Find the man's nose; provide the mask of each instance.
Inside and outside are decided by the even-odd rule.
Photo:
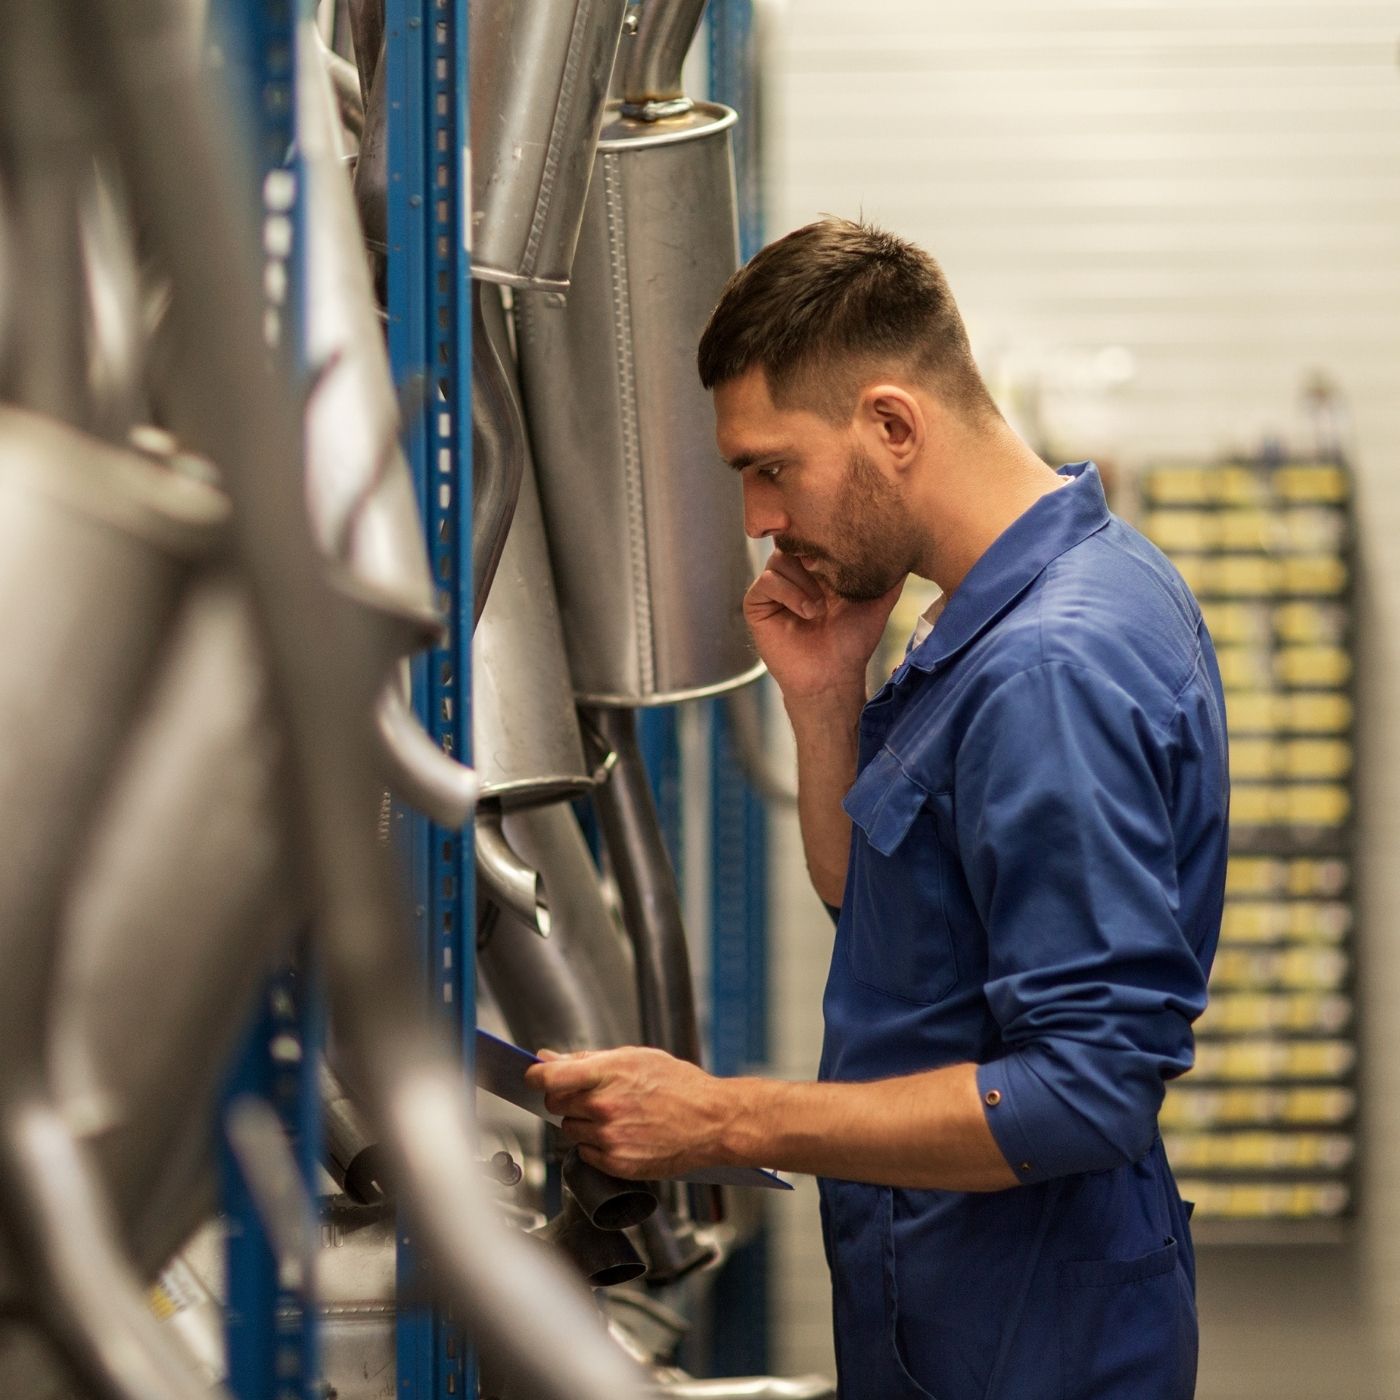
[[[750,538],[760,539],[781,533],[789,528],[790,522],[776,497],[776,493],[770,484],[746,475],[743,480],[743,492],[745,527],[746,533]]]

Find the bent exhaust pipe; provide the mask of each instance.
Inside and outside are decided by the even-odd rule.
[[[576,1147],[571,1147],[564,1158],[561,1169],[564,1183],[591,1224],[601,1231],[618,1231],[639,1225],[654,1213],[658,1203],[656,1193],[650,1183],[618,1178],[590,1165],[581,1158]]]
[[[528,927],[544,938],[550,937],[552,923],[544,885],[540,875],[518,857],[503,834],[499,812],[481,812],[474,828],[477,869],[485,892],[496,904],[509,910]]]
[[[123,1252],[119,1225],[99,1183],[95,1165],[56,1106],[46,1060],[63,903],[75,850],[85,841],[98,806],[91,800],[115,767],[126,727],[141,703],[192,564],[212,549],[226,511],[219,493],[68,428],[13,408],[0,407],[0,598],[5,598],[4,653],[11,661],[0,673],[0,717],[8,733],[27,735],[27,744],[9,746],[0,760],[0,798],[26,816],[0,850],[0,942],[7,950],[6,976],[0,984],[0,1179],[4,1238],[14,1252],[27,1299],[77,1380],[105,1400],[187,1400],[202,1390],[146,1307],[142,1287]],[[86,724],[53,724],[51,696],[60,688]]]
[[[587,712],[589,724],[615,760],[609,780],[596,790],[595,800],[611,867],[618,885],[626,931],[633,950],[637,993],[644,1041],[679,1058],[700,1064],[700,1042],[688,949],[675,876],[664,841],[637,736],[636,714],[630,710],[600,708]]]
[[[331,80],[319,56],[324,49],[317,34],[301,45],[298,64],[298,124],[307,180],[308,356],[319,368],[306,413],[306,475],[308,506],[319,541],[328,557],[347,571],[353,594],[384,617],[387,661],[437,641],[441,626],[412,475],[399,443],[399,415],[352,191],[347,177]],[[376,710],[388,782],[395,791],[444,825],[457,829],[470,817],[476,786],[472,772],[443,752],[423,730],[403,696],[398,676],[388,676]]]
[[[637,1042],[639,1029],[630,953],[605,904],[592,856],[569,806],[555,805],[507,815],[503,831],[527,868],[539,872],[549,891],[551,930],[549,939],[540,938],[512,912],[502,912],[494,928],[479,935],[478,962],[514,1041],[531,1048],[550,1047],[561,1051],[607,1048]]]
[[[56,975],[52,1058],[55,1085],[66,1117],[80,1129],[101,1167],[118,1214],[144,1249],[155,1239],[173,1247],[196,1223],[201,1202],[179,1185],[179,1162],[199,1143],[197,1157],[211,1163],[216,1095],[260,989],[301,917],[286,854],[287,834],[281,812],[284,760],[245,589],[225,576],[200,581],[186,601],[146,708],[100,810],[95,835],[67,903]],[[146,1218],[153,1200],[164,1197],[157,1220]],[[173,1202],[161,1188],[164,1183],[184,1194]]]
[[[519,441],[521,480],[490,594],[480,614],[473,638],[473,757],[481,778],[483,803],[510,810],[575,798],[591,789],[595,777],[586,760],[565,652],[565,643],[533,465],[523,436]],[[495,289],[485,288],[481,309],[497,319],[493,328],[496,344],[505,347],[505,320]],[[505,363],[510,389],[514,394],[514,366]],[[499,462],[483,464],[499,476]]]
[[[465,1075],[422,1015],[420,980],[392,870],[372,828],[379,795],[368,714],[384,676],[373,644],[325,584],[288,465],[299,459],[299,414],[286,365],[269,375],[255,296],[261,267],[249,176],[226,120],[207,103],[207,78],[191,67],[149,64],[148,57],[179,18],[176,0],[98,0],[84,5],[74,38],[84,45],[94,86],[106,92],[132,186],[177,289],[172,307],[186,343],[202,345],[174,388],[224,471],[234,503],[234,534],[259,604],[280,700],[287,716],[331,997],[383,1138],[395,1148],[396,1175],[443,1287],[489,1363],[508,1371],[520,1395],[531,1400],[620,1400],[641,1395],[640,1377],[603,1329],[587,1295],[573,1288],[547,1258],[494,1219],[476,1168]],[[562,1341],[571,1362],[566,1377],[551,1363]],[[210,323],[221,327],[212,341],[204,333]]]
[[[534,1238],[549,1243],[563,1252],[592,1288],[606,1288],[635,1280],[646,1272],[646,1266],[625,1235],[619,1230],[601,1228],[591,1220],[579,1201],[566,1190],[561,1211],[543,1227],[531,1233]]]

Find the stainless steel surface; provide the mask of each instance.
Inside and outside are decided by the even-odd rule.
[[[359,598],[403,624],[403,653],[435,643],[442,630],[412,474],[399,443],[398,405],[364,253],[360,227],[345,166],[336,102],[311,23],[305,22],[298,69],[298,129],[306,180],[306,354],[315,375],[306,410],[306,483],[308,507],[317,537],[328,558],[352,575]]]
[[[422,812],[438,824],[453,830],[462,827],[472,814],[478,799],[480,784],[477,772],[446,753],[426,732],[405,694],[406,676],[392,677],[381,691],[375,706],[375,724],[380,743],[379,759],[384,780],[396,795]]]
[[[470,0],[472,64],[471,120],[473,147],[473,277],[512,285],[561,288],[568,285],[597,138],[627,0],[554,0],[547,4]]]
[[[474,619],[479,620],[489,597],[514,516],[528,453],[524,422],[512,363],[499,289],[473,281],[472,288],[472,428],[473,432],[472,539]]]
[[[120,1400],[194,1395],[193,1377],[145,1307],[140,1283],[122,1252],[118,1222],[101,1188],[96,1167],[55,1105],[45,1056],[63,910],[73,865],[100,809],[100,800],[169,629],[191,566],[217,542],[226,508],[218,493],[66,427],[11,408],[0,408],[0,596],[6,603],[2,634],[7,665],[0,673],[0,719],[7,734],[23,737],[0,753],[0,797],[25,814],[0,851],[0,944],[6,948],[6,975],[0,987],[0,1193],[21,1296],[75,1377],[95,1395]],[[62,696],[75,723],[54,712],[54,696]]]
[[[320,1085],[323,1119],[323,1154],[332,1177],[350,1199],[359,1204],[375,1204],[383,1200],[388,1190],[388,1165],[385,1155],[369,1125],[359,1104],[354,1101],[334,1072],[323,1060],[320,1067]]]
[[[260,281],[259,239],[246,192],[251,186],[225,114],[213,102],[208,76],[189,66],[148,62],[182,14],[177,0],[92,0],[77,37],[87,45],[88,77],[103,94],[124,155],[128,179],[147,216],[150,235],[177,288],[171,307],[188,342],[211,323],[220,327],[174,386],[209,453],[223,468],[234,505],[234,535],[259,603],[274,680],[292,738],[292,766],[332,1003],[380,1132],[396,1149],[396,1172],[438,1282],[484,1355],[507,1371],[520,1396],[540,1400],[620,1400],[641,1391],[638,1374],[607,1337],[586,1293],[574,1289],[549,1259],[494,1220],[476,1164],[463,1070],[422,1015],[421,985],[402,899],[373,827],[380,792],[369,709],[384,677],[374,641],[324,583],[298,497],[299,411],[286,361],[269,375],[254,288]],[[563,1349],[571,1359],[567,1377],[553,1360]]]
[[[618,1230],[602,1228],[595,1224],[571,1192],[565,1191],[562,1210],[543,1227],[533,1233],[535,1238],[545,1242],[561,1252],[593,1288],[611,1287],[640,1278],[646,1271],[645,1264],[625,1234]]]
[[[505,818],[504,829],[512,847],[528,866],[540,872],[550,894],[551,936],[544,940],[509,913],[503,913],[479,950],[479,966],[514,1040],[531,1051],[546,1047],[563,1051],[617,1046],[636,1042],[640,1032],[630,950],[604,901],[595,864],[572,811],[564,804],[516,813]]]
[[[666,1206],[638,1226],[636,1234],[646,1255],[648,1280],[656,1286],[675,1283],[718,1261],[718,1251],[712,1243],[701,1236],[692,1222],[675,1209]]]
[[[678,889],[659,823],[649,781],[638,743],[636,715],[630,710],[597,709],[590,720],[617,760],[607,783],[600,786],[595,798],[610,867],[618,885],[624,923],[633,951],[637,995],[644,1041],[678,1057],[700,1064],[700,1042],[689,956]]]
[[[658,1201],[653,1186],[648,1182],[627,1180],[612,1176],[582,1160],[576,1147],[571,1147],[565,1156],[561,1169],[564,1183],[592,1224],[603,1230],[620,1230],[637,1225],[656,1211]]]
[[[808,1376],[792,1378],[764,1377],[745,1377],[706,1379],[679,1376],[673,1379],[661,1379],[652,1392],[656,1397],[668,1397],[672,1400],[835,1400],[837,1393],[834,1385],[829,1379],[819,1376]]]
[[[283,745],[275,725],[246,591],[229,578],[210,578],[187,597],[139,724],[126,746],[114,779],[95,812],[96,826],[66,901],[56,976],[51,1056],[54,1082],[65,1116],[91,1146],[120,1217],[143,1248],[173,1248],[199,1219],[198,1174],[181,1184],[180,1162],[191,1151],[211,1162],[216,1094],[265,978],[303,913],[293,891],[282,802],[285,778]],[[174,1198],[156,1190],[164,1181]]]
[[[549,937],[552,925],[546,889],[538,872],[527,865],[514,851],[501,829],[501,817],[499,811],[482,811],[474,826],[475,851],[478,877],[484,894],[497,904],[510,911],[527,926],[542,937]]]
[[[15,1096],[7,1092],[0,1152],[0,1176],[6,1199],[7,1241],[23,1264],[24,1297],[86,1396],[107,1400],[232,1400],[222,1387],[212,1388],[176,1337],[161,1326],[147,1304],[146,1289],[121,1248],[119,1225],[97,1183],[97,1173],[59,1113],[38,1094]]]
[[[643,0],[637,32],[627,43],[620,80],[624,109],[627,114],[649,122],[681,114],[692,106],[682,87],[682,67],[704,11],[705,0]]]
[[[338,128],[334,96],[312,25],[303,25],[299,118],[307,187],[307,354],[318,370],[306,414],[306,474],[309,509],[318,538],[329,558],[348,571],[357,600],[382,615],[387,660],[437,641],[441,625],[412,474],[399,443],[399,413]],[[384,750],[386,779],[394,790],[442,824],[458,828],[470,817],[476,786],[474,776],[429,739],[402,694],[398,677],[388,677],[376,713]]]
[[[78,223],[84,275],[87,416],[94,434],[115,442],[124,440],[134,423],[144,416],[145,325],[140,270],[124,203],[109,172],[94,163],[80,193]]]
[[[553,802],[583,794],[593,782],[581,739],[533,463],[522,437],[518,497],[490,595],[480,616],[473,641],[473,758],[481,778],[483,799],[508,807]],[[491,333],[505,347],[503,314],[494,289],[486,288],[485,310],[498,318]]]
[[[698,102],[688,116],[649,124],[615,116],[602,133],[569,297],[524,292],[516,297],[521,372],[529,425],[575,690],[589,704],[626,705],[661,703],[725,690],[760,673],[742,616],[742,598],[750,578],[738,476],[718,462],[710,400],[696,377],[695,349],[704,325],[738,259],[729,109]]]
[[[350,0],[348,7],[352,41],[360,82],[362,98],[368,106],[369,95],[381,56],[384,37],[384,0]]]
[[[87,393],[83,261],[78,212],[90,158],[92,110],[64,43],[63,16],[58,6],[37,4],[6,10],[4,39],[0,46],[0,172],[5,184],[10,260],[12,333],[0,363],[0,397],[86,428],[91,425]]]
[[[387,192],[388,170],[387,134],[387,70],[384,62],[385,50],[381,42],[376,62],[372,66],[373,79],[365,100],[365,124],[355,165],[353,187],[364,239],[371,252],[375,282],[383,300],[385,289],[383,282],[387,249]],[[366,68],[360,64],[362,79]]]
[[[317,30],[319,55],[333,86],[342,128],[358,142],[364,131],[365,123],[365,107],[357,66],[338,54],[325,43]]]

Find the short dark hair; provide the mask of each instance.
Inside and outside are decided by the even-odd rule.
[[[827,216],[766,246],[729,280],[701,338],[698,353],[699,375],[707,390],[761,366],[775,404],[808,408],[833,422],[848,421],[863,381],[896,367],[929,383],[950,407],[971,419],[997,412],[974,361],[963,322],[938,262],[917,246],[865,222]]]

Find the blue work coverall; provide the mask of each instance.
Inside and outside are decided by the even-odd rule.
[[[1060,469],[1072,482],[1040,499],[993,543],[954,592],[931,634],[912,651],[861,716],[858,775],[844,802],[854,830],[826,997],[822,1079],[864,1081],[973,1061],[987,1123],[1021,1184],[995,1193],[895,1189],[837,1180],[821,1182],[823,1229],[832,1276],[841,1400],[1187,1400],[1194,1392],[1197,1334],[1189,1221],[1156,1130],[1165,1081],[1189,1068],[1222,911],[1229,801],[1224,706],[1215,654],[1195,600],[1167,558],[1108,510],[1096,467],[1085,462]]]

